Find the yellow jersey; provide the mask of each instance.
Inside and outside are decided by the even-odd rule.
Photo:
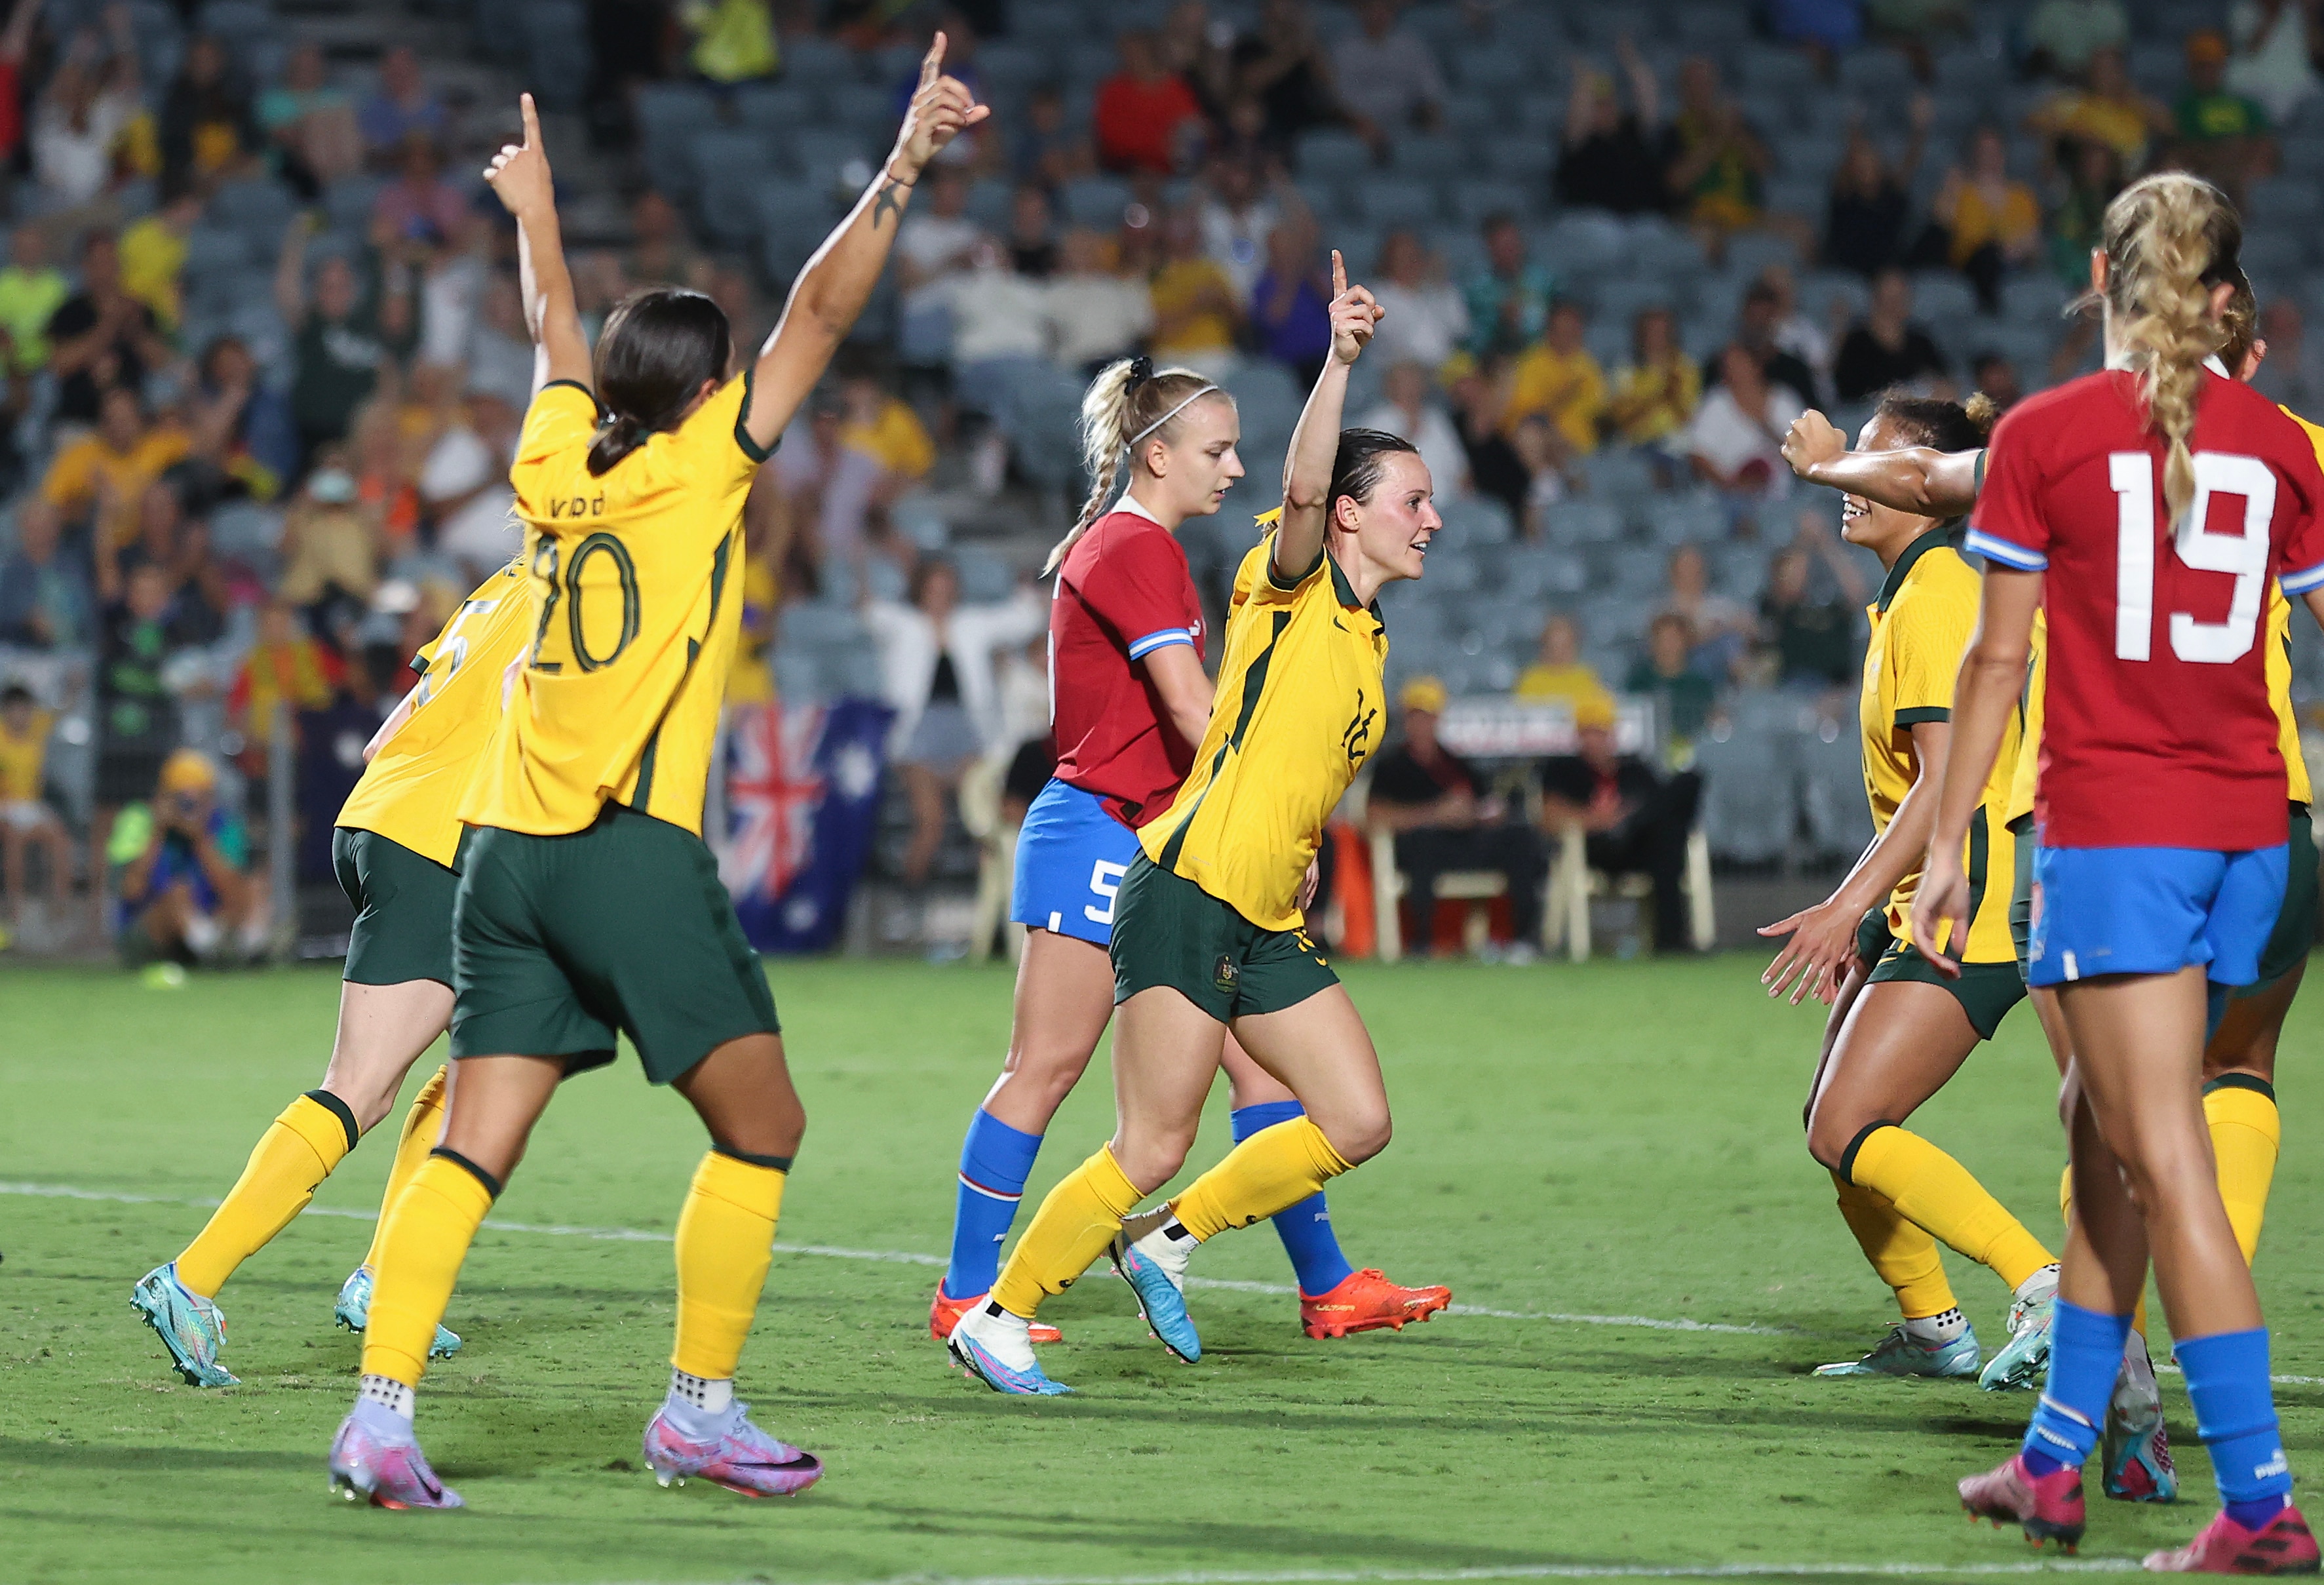
[[[1384,723],[1384,665],[1388,644],[1377,606],[1364,606],[1327,550],[1303,576],[1281,582],[1270,567],[1275,538],[1270,532],[1244,558],[1231,597],[1215,697],[1207,731],[1170,809],[1139,831],[1142,849],[1154,864],[1190,880],[1262,929],[1283,931],[1303,925],[1296,895],[1319,845],[1324,821],[1379,742]]]
[[[1875,830],[1884,833],[1914,782],[1919,768],[1910,735],[1914,724],[1950,721],[1961,657],[1978,622],[1982,582],[1940,527],[1916,539],[1892,567],[1868,614],[1870,628],[1860,699],[1863,771]],[[1965,951],[1953,943],[1962,963],[2015,963],[2015,954],[2007,919],[2015,867],[2015,840],[2001,816],[2016,757],[2018,733],[2012,724],[1966,838],[1964,862],[1971,889],[1969,931]],[[1893,937],[1909,942],[1908,918],[1922,873],[1916,869],[1896,883],[1886,910]]]
[[[14,734],[0,721],[0,805],[35,802],[41,798],[44,776],[45,756],[53,720],[51,713],[36,707],[32,711],[26,733],[22,737]]]
[[[414,661],[420,669],[409,719],[377,751],[339,813],[337,826],[374,833],[449,868],[464,829],[458,815],[461,799],[502,713],[503,676],[530,643],[535,625],[523,563],[513,559],[472,592]]]
[[[715,730],[741,623],[739,577],[744,498],[765,456],[741,424],[751,386],[748,372],[720,388],[676,429],[655,433],[603,475],[590,475],[586,460],[598,419],[594,396],[573,382],[551,382],[533,398],[511,472],[536,624],[530,655],[458,813],[465,822],[535,834],[563,834],[589,827],[609,799],[699,834]]]

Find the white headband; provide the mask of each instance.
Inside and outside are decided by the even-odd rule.
[[[1214,384],[1205,384],[1125,443],[1126,447],[1133,448],[1145,438],[1182,412],[1194,401],[1208,394],[1217,392],[1222,389]]]

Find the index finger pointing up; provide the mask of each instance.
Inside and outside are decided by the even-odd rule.
[[[923,89],[936,81],[941,69],[946,41],[945,34],[940,30],[934,36],[930,49],[923,58],[918,87]]]
[[[540,131],[534,98],[530,93],[521,94],[520,106],[523,134],[523,147],[530,149],[539,149],[541,145]]]
[[[1345,295],[1347,289],[1346,272],[1341,251],[1334,249],[1332,253],[1333,293],[1335,297]]]

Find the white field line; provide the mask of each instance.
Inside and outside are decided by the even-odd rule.
[[[1548,1580],[1723,1580],[1816,1577],[1851,1578],[1974,1578],[2139,1571],[2139,1561],[2126,1558],[1955,1564],[1916,1562],[1844,1563],[1743,1562],[1698,1565],[1525,1564],[1450,1570],[1297,1570],[1276,1571],[1199,1571],[1122,1576],[1059,1575],[952,1576],[923,1573],[891,1577],[862,1585],[1438,1585],[1442,1582]]]

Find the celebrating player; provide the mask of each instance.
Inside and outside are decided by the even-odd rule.
[[[299,1215],[321,1182],[391,1109],[410,1066],[448,1026],[453,1006],[450,928],[461,825],[455,810],[467,776],[500,712],[503,669],[521,655],[533,631],[521,566],[512,562],[478,586],[416,660],[423,675],[366,748],[367,768],[339,815],[332,845],[337,876],[357,913],[351,931],[334,1049],[320,1086],[296,1098],[263,1133],[236,1183],[198,1235],[175,1259],[147,1274],[133,1290],[132,1303],[161,1339],[183,1379],[197,1387],[236,1384],[220,1361],[226,1327],[214,1299],[232,1273]],[[423,1085],[405,1117],[371,1250],[341,1288],[335,1315],[349,1330],[364,1331],[387,1211],[438,1140],[447,1074],[441,1068]],[[462,1340],[438,1324],[429,1351],[448,1358]]]
[[[2286,885],[2286,776],[2262,651],[2264,587],[2272,577],[2324,614],[2324,475],[2303,432],[2247,387],[2204,369],[2227,337],[2221,318],[2239,282],[2240,219],[2222,195],[2200,179],[2171,172],[2135,182],[2107,206],[2091,282],[2104,307],[2107,369],[2029,400],[1999,426],[1969,545],[1989,562],[1978,633],[1962,662],[1954,736],[1914,931],[1932,942],[1965,925],[1970,889],[1957,855],[2024,681],[2037,604],[2049,629],[2028,963],[2032,983],[2055,987],[2074,1055],[2064,1102],[2075,1186],[2045,1387],[2021,1451],[1995,1471],[1960,1483],[1968,1510],[2072,1546],[2086,1526],[2080,1468],[2098,1441],[2150,1258],[2225,1507],[2189,1546],[2146,1559],[2157,1571],[2314,1572],[2319,1549],[2295,1506],[2272,1399],[2266,1328],[2215,1176],[2200,1092],[2208,1012],[2229,987],[2253,983]]]
[[[945,37],[936,34],[892,152],[857,204],[800,274],[780,322],[752,366],[731,380],[728,321],[708,297],[665,288],[632,294],[609,317],[593,360],[580,327],[532,100],[523,99],[524,143],[503,149],[486,177],[518,224],[527,314],[549,377],[530,406],[512,472],[537,619],[532,651],[458,812],[471,827],[455,912],[454,1074],[443,1139],[395,1202],[383,1238],[358,1397],[329,1453],[333,1487],[385,1507],[459,1507],[421,1455],[410,1418],[430,1339],[477,1226],[522,1154],[530,1128],[564,1077],[613,1060],[616,1027],[629,1034],[650,1080],[674,1085],[696,1110],[712,1138],[677,1222],[678,1315],[671,1390],[645,1431],[644,1460],[665,1484],[696,1475],[752,1496],[796,1492],[820,1478],[820,1461],[759,1431],[733,1396],[733,1374],[768,1270],[783,1185],[804,1129],[762,968],[743,939],[699,828],[716,721],[739,630],[742,511],[753,476],[870,296],[918,176],[938,148],[987,114],[957,80],[939,76]]]
[[[1189,776],[1168,811],[1139,830],[1139,852],[1121,884],[1111,950],[1119,1013],[1114,1057],[1119,1118],[1114,1137],[1045,1199],[984,1304],[954,1328],[950,1345],[962,1363],[1001,1392],[1038,1396],[1064,1392],[1035,1359],[1028,1332],[1043,1297],[1065,1290],[1109,1246],[1119,1258],[1145,1235],[1156,1264],[1180,1269],[1195,1242],[1294,1206],[1387,1145],[1390,1119],[1377,1055],[1352,1003],[1302,928],[1299,896],[1326,816],[1379,741],[1386,640],[1374,597],[1388,582],[1421,576],[1426,546],[1439,524],[1427,469],[1408,442],[1377,431],[1339,429],[1350,370],[1381,317],[1369,291],[1349,287],[1335,253],[1332,351],[1296,429],[1286,465],[1281,520],[1241,565],[1226,634],[1221,689]],[[1305,1114],[1250,1136],[1155,1217],[1150,1230],[1123,1221],[1184,1164],[1229,1029],[1255,1061],[1292,1090]],[[1194,1348],[1157,1328],[1167,1347],[1191,1359]]]
[[[1944,1276],[1937,1240],[1991,1267],[2013,1290],[2009,1341],[1980,1379],[1991,1390],[2034,1385],[2043,1368],[2057,1266],[2050,1252],[1950,1154],[1902,1125],[1954,1074],[2024,994],[2008,928],[2008,891],[1995,881],[2013,872],[2013,839],[2001,816],[2016,746],[2013,733],[1969,832],[1964,860],[1977,901],[1965,939],[1953,943],[1960,973],[1940,975],[1906,928],[1941,783],[1960,658],[1974,624],[1979,580],[1957,550],[1957,521],[1900,511],[1850,493],[1842,511],[1842,537],[1879,555],[1887,574],[1873,608],[1859,708],[1866,786],[1877,837],[1830,899],[1762,930],[1791,937],[1764,976],[1771,996],[1818,994],[1833,1004],[1805,1116],[1810,1153],[1832,1174],[1842,1214],[1873,1267],[1895,1291],[1903,1320],[1862,1359],[1821,1367],[1818,1375],[1973,1376],[1982,1362],[1978,1342]],[[1892,397],[1882,402],[1860,437],[1866,455],[1912,446],[1946,451],[1976,447],[1992,413],[1932,399]]]
[[[1113,976],[1108,955],[1119,887],[1139,855],[1138,829],[1167,809],[1209,723],[1213,688],[1202,668],[1203,612],[1176,529],[1190,517],[1213,515],[1243,469],[1235,449],[1240,429],[1233,398],[1203,376],[1180,368],[1156,372],[1144,357],[1105,368],[1084,398],[1082,441],[1093,485],[1076,523],[1048,558],[1058,582],[1051,619],[1053,718],[1059,765],[1028,811],[1019,839],[1010,917],[1028,929],[1016,991],[1010,1048],[1001,1074],[972,1120],[962,1151],[951,1261],[931,1304],[930,1332],[945,1341],[962,1314],[984,1301],[997,1273],[1000,1252],[1049,1120],[1082,1074],[1113,1011]],[[1353,1271],[1341,1252],[1321,1193],[1274,1217],[1298,1279],[1303,1324],[1312,1337],[1339,1336],[1422,1318],[1450,1302],[1447,1288],[1397,1288],[1376,1270]],[[1235,1140],[1303,1115],[1292,1093],[1250,1060],[1230,1036],[1223,1044]],[[1122,1264],[1157,1333],[1192,1356],[1200,1350],[1170,1264],[1125,1249]],[[1107,512],[1127,454],[1131,482]],[[1032,1341],[1056,1341],[1055,1329],[1040,1326]]]

